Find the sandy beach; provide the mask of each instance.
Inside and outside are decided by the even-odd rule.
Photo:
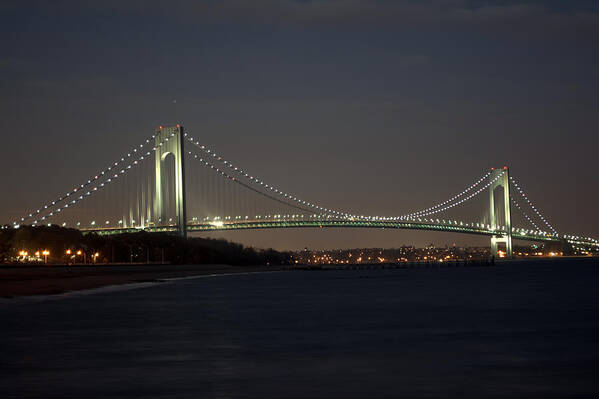
[[[163,279],[215,274],[241,273],[282,270],[282,268],[262,266],[197,265],[125,265],[86,265],[56,266],[6,266],[0,267],[0,297],[7,298],[22,296],[61,294],[67,292],[102,287],[112,285],[157,281]]]

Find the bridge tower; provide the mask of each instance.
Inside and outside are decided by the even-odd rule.
[[[187,234],[187,226],[185,196],[184,153],[184,142],[183,127],[178,124],[175,126],[161,126],[156,130],[155,141],[156,150],[155,153],[155,187],[154,218],[157,219],[156,225],[163,224],[166,220],[165,200],[162,186],[165,181],[172,179],[172,176],[167,176],[164,167],[164,161],[169,154],[174,155],[175,167],[175,199],[177,230],[179,235],[185,238]]]
[[[512,237],[511,214],[511,209],[509,175],[509,170],[507,166],[502,169],[492,169],[490,177],[491,181],[496,180],[489,186],[490,194],[490,224],[493,231],[499,227],[495,204],[495,192],[498,187],[503,187],[503,201],[505,229],[505,234],[492,235],[491,240],[491,255],[497,257],[498,255],[498,243],[505,243],[506,249],[506,258],[512,258]]]

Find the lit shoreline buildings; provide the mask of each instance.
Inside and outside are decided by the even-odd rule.
[[[306,249],[293,253],[293,263],[298,264],[314,265],[333,264],[368,264],[414,262],[445,262],[461,260],[483,260],[491,258],[490,247],[465,247],[451,246],[437,247],[432,244],[423,248],[417,248],[413,246],[403,246],[391,249],[373,248],[340,249],[334,250],[310,250]],[[530,246],[514,246],[514,258],[556,257],[565,255],[561,249],[550,246],[528,245]],[[590,254],[583,252],[575,251],[567,255],[586,256]],[[500,251],[500,257],[506,253]]]

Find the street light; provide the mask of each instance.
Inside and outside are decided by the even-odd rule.
[[[42,253],[44,256],[44,263],[47,264],[47,258],[50,253],[48,250],[44,250]]]
[[[79,256],[83,255],[83,263],[86,264],[87,262],[87,253],[85,251],[79,250],[77,252],[77,256]]]
[[[79,250],[75,253],[79,256],[83,255],[83,262],[85,265],[86,261],[86,253],[80,250]]]

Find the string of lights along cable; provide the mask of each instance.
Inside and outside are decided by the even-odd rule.
[[[434,230],[497,237],[499,241],[508,236],[525,240],[565,240],[578,247],[599,252],[599,244],[596,239],[580,234],[559,234],[530,199],[510,172],[508,180],[507,168],[488,170],[462,190],[441,201],[431,201],[432,205],[397,216],[372,215],[367,212],[352,212],[306,199],[251,173],[194,138],[179,125],[163,127],[86,180],[65,193],[25,214],[12,224],[15,229],[24,224],[41,225],[61,225],[99,234],[116,234],[129,231],[145,230],[151,232],[211,231],[233,229],[246,229],[316,227],[353,227]],[[480,195],[509,185],[522,201],[512,194],[505,198],[518,211],[513,215],[503,214],[501,219],[493,212],[489,215],[488,195]],[[181,204],[185,204],[185,213],[181,215]],[[541,230],[540,225],[547,226],[547,231]],[[292,185],[291,181],[285,181],[284,185]],[[532,226],[526,228],[518,223]]]
[[[510,196],[510,200],[523,215],[528,222],[538,231],[542,230],[538,227],[538,226],[530,217],[520,206],[518,202],[512,197],[514,196]]]
[[[513,185],[517,190],[519,194],[523,197],[525,201],[530,207],[534,212],[543,222],[553,233],[554,234],[558,234],[557,232],[547,220],[533,204],[523,190],[512,176],[510,176],[510,180]]]

